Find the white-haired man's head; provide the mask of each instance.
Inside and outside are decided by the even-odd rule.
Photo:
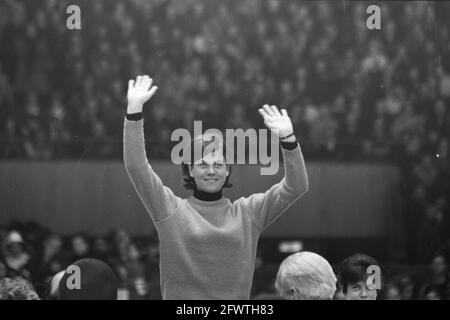
[[[331,266],[326,259],[316,253],[304,251],[290,255],[281,264],[278,271],[275,285],[278,295],[286,299],[293,300],[331,300],[335,292],[337,279]]]

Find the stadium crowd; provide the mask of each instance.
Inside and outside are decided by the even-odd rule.
[[[78,157],[91,146],[88,156],[96,158],[121,158],[121,124],[124,113],[124,86],[129,78],[146,71],[153,75],[161,88],[154,106],[146,115],[153,122],[148,134],[160,148],[154,148],[153,157],[169,157],[170,132],[177,128],[192,128],[194,119],[208,123],[203,127],[226,128],[245,128],[262,126],[253,111],[263,103],[269,101],[288,108],[309,156],[330,159],[398,159],[402,153],[425,149],[433,155],[447,156],[450,116],[448,109],[450,95],[449,48],[448,4],[440,2],[381,3],[382,30],[367,30],[365,3],[342,1],[323,2],[235,0],[225,2],[192,0],[180,2],[164,0],[146,1],[80,1],[82,30],[67,30],[66,23],[68,1],[22,1],[3,1],[0,5],[0,38],[3,49],[0,53],[1,112],[2,158],[55,159]]]
[[[450,4],[445,2],[381,2],[382,30],[367,30],[366,3],[347,1],[312,2],[308,1],[255,0],[205,1],[134,0],[58,1],[4,0],[0,4],[0,159],[52,160],[57,159],[120,159],[122,155],[122,129],[125,110],[125,88],[127,80],[145,71],[153,75],[161,88],[144,117],[153,124],[145,129],[153,145],[150,157],[168,159],[170,154],[170,133],[177,128],[192,128],[194,120],[204,120],[204,128],[263,128],[255,113],[256,108],[267,102],[287,107],[307,158],[331,161],[384,161],[397,164],[401,170],[402,180],[400,192],[404,216],[406,261],[413,262],[431,261],[436,253],[450,248],[450,158],[450,26],[448,20]],[[105,259],[118,266],[117,272],[123,279],[134,279],[137,292],[147,292],[144,278],[128,275],[155,268],[142,268],[140,253],[135,244],[120,239],[123,235],[116,235],[115,246]],[[43,248],[33,248],[30,254],[48,268],[33,276],[33,282],[39,284],[70,259],[65,257],[55,265],[52,252],[62,245],[61,237],[56,235],[47,237]],[[70,31],[66,28],[67,5],[78,3],[81,9],[82,29]],[[401,297],[413,281],[407,277],[386,292]],[[92,254],[106,254],[109,241],[99,238],[92,243]],[[75,255],[79,247],[88,246],[85,238],[80,236],[71,240]],[[151,253],[150,263],[157,265]]]

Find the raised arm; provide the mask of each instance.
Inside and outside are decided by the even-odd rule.
[[[264,193],[254,194],[247,198],[242,198],[237,201],[237,205],[242,205],[246,211],[250,214],[254,222],[261,230],[265,228],[283,213],[297,200],[308,191],[309,187],[308,177],[305,164],[299,143],[297,141],[293,131],[292,123],[285,109],[280,112],[276,106],[265,105],[258,111],[264,119],[265,126],[279,137],[281,144],[284,166],[284,178]]]
[[[160,222],[169,217],[175,211],[177,203],[176,197],[170,189],[164,186],[161,180],[153,170],[148,161],[146,155],[144,135],[143,118],[142,114],[144,105],[155,93],[158,87],[152,86],[153,80],[148,76],[138,76],[136,81],[130,79],[127,97],[128,102],[127,113],[124,123],[124,164],[129,177],[135,189],[148,212],[154,222]]]

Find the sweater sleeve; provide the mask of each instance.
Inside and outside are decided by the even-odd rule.
[[[124,124],[123,150],[125,167],[129,177],[138,195],[154,222],[160,222],[171,216],[174,213],[178,203],[177,198],[169,188],[164,185],[147,160],[145,148],[143,120],[133,121],[125,119]]]
[[[308,191],[309,185],[306,168],[300,146],[290,150],[282,148],[284,167],[284,176],[282,180],[263,193],[254,194],[246,198],[241,198],[237,200],[237,205],[241,206],[243,210],[247,212],[252,220],[260,230],[267,228],[270,224],[283,214],[292,204]]]

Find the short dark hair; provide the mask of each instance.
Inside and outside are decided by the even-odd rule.
[[[379,266],[378,262],[373,258],[365,254],[357,253],[345,259],[342,263],[339,269],[338,280],[343,293],[345,294],[347,291],[347,287],[349,284],[353,284],[366,279],[368,275],[367,271],[370,265],[374,265]]]
[[[210,139],[205,139],[205,136],[200,136],[191,140],[190,149],[191,152],[190,159],[192,159],[191,163],[187,163],[183,162],[182,165],[183,184],[184,188],[190,190],[194,190],[196,187],[195,179],[190,176],[189,167],[193,165],[194,161],[194,149],[195,143],[201,140],[202,154],[204,153],[206,147],[215,141],[214,138]],[[231,174],[231,165],[227,163],[229,173],[222,188],[230,188],[233,186],[229,181]],[[226,144],[222,142],[222,153],[226,160]]]

